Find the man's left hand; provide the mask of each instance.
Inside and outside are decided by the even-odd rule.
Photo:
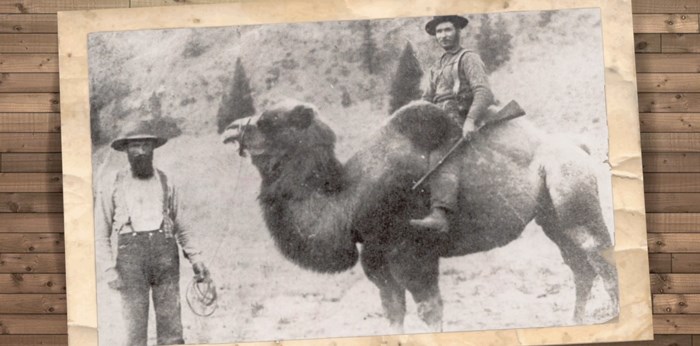
[[[470,141],[478,129],[473,119],[467,118],[463,126],[463,130],[462,134],[465,140]]]
[[[196,282],[203,282],[209,279],[210,274],[209,271],[203,262],[197,262],[193,264],[193,270],[195,274],[195,278],[194,276]]]

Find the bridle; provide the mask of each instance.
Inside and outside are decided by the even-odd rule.
[[[241,134],[239,142],[239,156],[244,157],[245,157],[244,146],[245,134],[246,136],[247,129],[252,119],[250,116],[247,122],[244,126],[241,132]]]

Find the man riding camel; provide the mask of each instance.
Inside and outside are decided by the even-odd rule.
[[[468,25],[468,19],[460,16],[452,15],[450,16],[436,16],[426,24],[425,29],[428,34],[435,37],[437,42],[445,52],[430,70],[422,98],[441,107],[457,125],[462,127],[462,135],[467,142],[475,134],[480,124],[484,123],[488,107],[494,103],[494,97],[489,85],[484,64],[477,52],[460,47],[460,32]],[[411,225],[441,232],[449,232],[448,214],[454,212],[457,207],[458,190],[461,162],[451,155],[428,180],[431,197],[431,213],[424,218],[411,220]],[[430,153],[429,162],[431,168],[436,166],[447,153],[450,147],[441,147]],[[452,138],[448,143],[455,143],[459,138]]]

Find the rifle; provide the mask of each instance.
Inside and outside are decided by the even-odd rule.
[[[486,127],[494,126],[503,122],[517,118],[526,114],[525,112],[516,101],[512,100],[507,105],[502,108],[492,117],[486,122],[480,125],[475,132],[477,132]],[[437,164],[424,175],[413,185],[412,190],[415,190],[422,185],[422,183],[441,167],[444,162],[463,144],[468,141],[464,137],[460,136],[460,139],[455,142],[447,153],[439,160]]]

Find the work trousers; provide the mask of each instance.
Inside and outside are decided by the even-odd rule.
[[[462,149],[460,148],[445,160],[443,164],[428,181],[430,192],[432,208],[442,208],[450,212],[454,212],[457,208],[459,189],[459,176],[461,171],[462,163],[460,158]],[[435,167],[438,163],[447,153],[452,146],[460,138],[462,130],[456,131],[454,135],[444,142],[445,144],[432,151],[429,155],[429,163],[430,167]],[[465,120],[459,111],[454,101],[446,101],[437,104],[446,111],[456,127],[461,127]]]
[[[119,235],[118,246],[117,264],[116,268],[120,276],[122,285],[120,289],[124,317],[127,327],[127,346],[145,346],[147,341],[149,302],[149,293],[152,297],[156,318],[157,341],[158,345],[169,344],[184,344],[182,327],[179,282],[179,262],[178,247],[174,237],[168,236],[161,230],[156,231],[124,233]]]

